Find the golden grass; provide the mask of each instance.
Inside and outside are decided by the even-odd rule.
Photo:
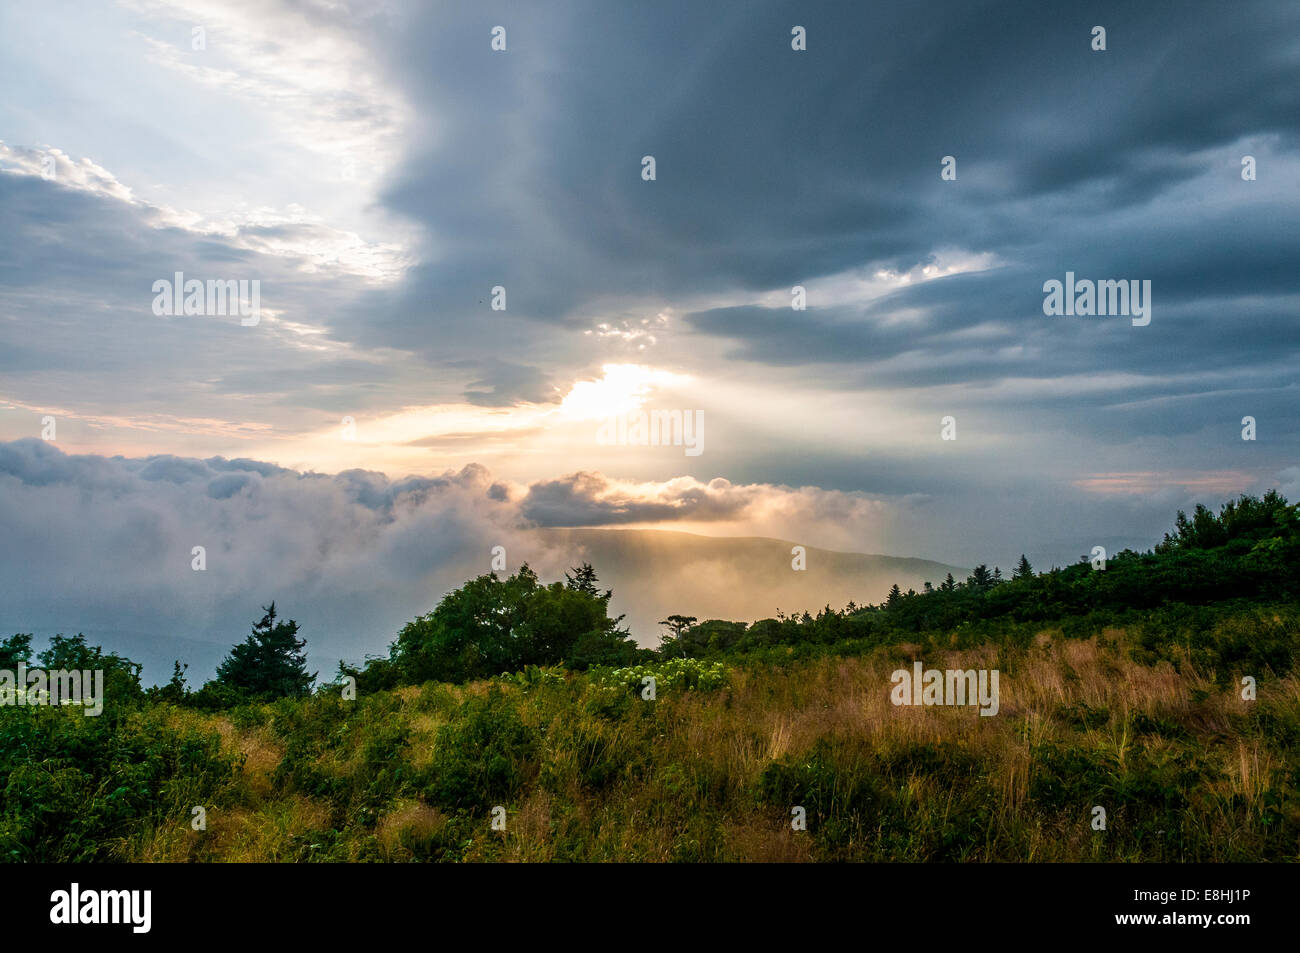
[[[1260,681],[1258,702],[1244,702],[1235,688],[1223,690],[1183,658],[1143,666],[1128,656],[1125,632],[1111,629],[1089,640],[1067,639],[1051,629],[1038,633],[1026,649],[1001,652],[994,645],[928,652],[906,644],[855,657],[825,657],[775,666],[734,669],[726,690],[664,695],[655,703],[652,720],[595,718],[570,699],[543,705],[538,695],[506,686],[525,723],[543,731],[547,783],[530,782],[509,811],[506,832],[491,831],[486,815],[453,829],[469,860],[545,861],[564,856],[564,844],[580,838],[588,859],[666,861],[682,856],[741,861],[796,862],[817,859],[812,835],[791,830],[788,815],[755,804],[752,793],[773,761],[798,762],[825,739],[844,744],[847,751],[906,752],[915,746],[942,745],[975,759],[982,776],[996,793],[987,818],[988,836],[1013,845],[1019,860],[1118,859],[1088,823],[1088,804],[1068,805],[1049,815],[1032,802],[1037,752],[1047,745],[1066,745],[1123,776],[1136,764],[1168,764],[1195,752],[1223,770],[1197,794],[1206,801],[1188,827],[1229,845],[1254,830],[1241,822],[1241,803],[1252,818],[1289,769],[1285,756],[1260,738],[1233,734],[1233,723],[1255,705],[1270,705],[1280,718],[1300,722],[1300,678]],[[176,717],[207,722],[220,733],[223,749],[244,755],[236,804],[209,812],[208,832],[172,829],[150,833],[122,852],[141,860],[301,860],[316,835],[347,819],[325,802],[273,788],[272,778],[286,750],[268,728],[237,729],[227,717],[182,713]],[[1000,712],[983,718],[975,706],[895,706],[890,702],[891,673],[915,659],[934,669],[999,669]],[[397,861],[416,858],[456,820],[418,797],[403,796],[383,808],[371,831],[350,830],[350,855]],[[397,720],[408,731],[402,759],[415,773],[431,769],[439,729],[453,717],[427,686],[395,691],[399,704],[378,717]],[[920,827],[946,824],[962,792],[942,776],[916,771],[896,778],[892,796]],[[360,729],[318,757],[314,768],[327,776],[365,783]],[[581,777],[584,762],[610,752],[627,755],[634,767],[596,786]],[[492,682],[443,688],[459,701],[488,695]],[[1179,727],[1181,741],[1140,727],[1140,715]],[[1075,709],[1095,715],[1084,724],[1068,717]]]
[[[446,822],[446,816],[437,809],[420,801],[401,801],[381,817],[376,826],[376,837],[385,860],[405,860],[410,858],[411,850],[406,844],[413,840],[424,840],[434,835]]]

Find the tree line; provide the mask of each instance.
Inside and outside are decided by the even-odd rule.
[[[1244,495],[1223,505],[1218,514],[1199,504],[1190,516],[1179,510],[1172,531],[1145,554],[1126,549],[1107,560],[1105,570],[1094,569],[1086,555],[1076,564],[1037,573],[1023,554],[1008,579],[998,567],[977,566],[966,579],[924,583],[923,592],[893,586],[883,602],[766,618],[750,623],[671,614],[661,622],[666,630],[657,649],[638,648],[620,617],[608,614],[612,591],[599,589],[596,569],[587,562],[565,574],[565,581],[543,584],[527,563],[510,577],[487,573],[444,595],[435,608],[402,627],[387,653],[355,665],[340,663],[333,685],[354,679],[358,691],[374,691],[431,681],[462,682],[554,664],[577,672],[595,666],[624,666],[659,658],[740,655],[782,647],[893,644],[941,634],[967,643],[1016,626],[1158,613],[1244,601],[1261,604],[1300,602],[1300,508],[1273,490],[1260,497]],[[196,691],[186,686],[186,666],[177,660],[169,683],[146,690],[140,686],[140,665],[87,643],[84,636],[56,636],[36,660],[46,669],[105,669],[108,697],[136,697],[208,708],[224,708],[250,701],[310,695],[318,673],[307,671],[306,642],[296,621],[280,619],[273,601],[242,643],[235,644],[212,678]],[[0,642],[0,670],[32,663],[32,635],[19,634]],[[1280,639],[1275,646],[1249,646],[1266,661],[1288,662],[1291,643]]]

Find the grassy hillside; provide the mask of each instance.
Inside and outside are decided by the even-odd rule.
[[[562,583],[543,584],[525,568],[507,579],[479,576],[400,631],[389,655],[341,672],[338,682],[308,692],[296,624],[269,613],[222,669],[230,676],[190,693],[180,681],[146,692],[131,661],[61,636],[38,660],[46,667],[106,668],[109,686],[100,718],[72,708],[0,707],[0,856],[12,860],[379,861],[478,860],[1297,861],[1300,851],[1300,509],[1273,494],[1183,516],[1154,550],[1035,574],[1025,562],[1009,581],[982,568],[925,593],[893,591],[883,604],[743,622],[683,620],[680,635],[654,653],[628,643],[588,565]],[[892,676],[919,661],[927,669],[999,672],[998,712],[987,718],[970,705],[897,705]],[[0,670],[30,659],[30,637],[0,641]]]
[[[14,721],[7,721],[5,814],[0,850],[13,859],[226,860],[680,860],[1008,860],[1295,860],[1300,858],[1300,673],[1262,680],[1258,701],[1247,702],[1176,648],[1151,665],[1133,660],[1141,639],[1121,629],[1078,640],[1045,629],[1027,645],[955,651],[920,645],[739,666],[662,662],[656,701],[645,701],[610,671],[576,675],[543,670],[459,686],[413,686],[345,702],[334,696],[245,706],[214,714],[160,704],[116,722],[57,711],[36,712],[24,743],[62,751],[61,759],[15,766]],[[1001,669],[1001,712],[989,719],[968,708],[896,707],[888,701],[889,672],[918,657],[936,667]],[[722,677],[720,687],[689,688],[663,676],[674,663]],[[1295,624],[1295,616],[1246,615],[1225,620],[1223,639],[1252,625]],[[806,808],[808,831],[791,830],[791,808]],[[191,830],[191,808],[207,810],[207,831]],[[491,808],[506,808],[506,830],[491,830]],[[1107,809],[1107,830],[1091,829],[1095,805]]]

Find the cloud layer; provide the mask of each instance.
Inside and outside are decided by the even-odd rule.
[[[664,484],[622,484],[591,472],[525,486],[507,486],[478,465],[437,476],[394,480],[373,471],[353,470],[331,475],[302,473],[253,460],[159,456],[140,459],[65,454],[49,442],[30,439],[0,445],[0,573],[0,631],[79,631],[127,639],[123,650],[151,637],[176,636],[176,654],[186,657],[185,639],[229,644],[241,638],[260,606],[274,599],[305,626],[316,659],[355,658],[384,649],[402,623],[432,608],[442,594],[472,576],[488,571],[493,547],[504,546],[509,572],[526,561],[551,581],[584,557],[547,536],[548,528],[661,524],[686,528],[760,526],[776,535],[802,531],[824,537],[833,526],[866,532],[879,517],[879,504],[856,495],[770,486],[734,486],[721,479],[705,486],[683,477]],[[203,547],[203,570],[196,570],[195,547]],[[652,631],[635,634],[653,642]]]

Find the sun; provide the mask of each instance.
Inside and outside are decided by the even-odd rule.
[[[641,408],[655,388],[677,385],[687,380],[686,376],[635,364],[607,364],[602,366],[602,377],[597,380],[582,380],[575,382],[568,394],[563,399],[557,412],[562,418],[573,420],[594,420],[630,412]]]

